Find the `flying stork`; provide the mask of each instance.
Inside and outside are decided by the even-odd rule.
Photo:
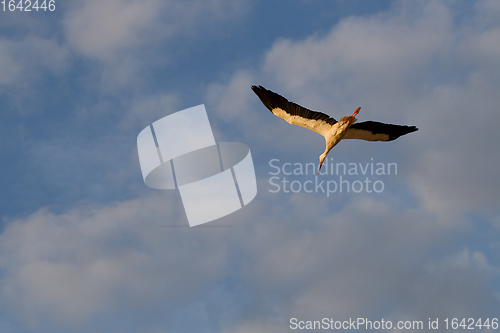
[[[418,130],[415,126],[411,126],[388,124],[372,121],[367,121],[355,124],[357,120],[355,117],[359,112],[361,108],[359,107],[349,116],[342,117],[339,122],[324,113],[310,110],[299,105],[289,101],[280,95],[261,86],[257,86],[253,85],[251,88],[257,95],[265,106],[275,115],[283,119],[291,124],[301,126],[314,131],[324,136],[326,143],[326,149],[319,157],[320,162],[318,171],[318,175],[324,160],[331,149],[335,146],[343,139],[359,139],[369,141],[391,141],[396,139],[401,136]]]

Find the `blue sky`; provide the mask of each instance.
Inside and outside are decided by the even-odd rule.
[[[312,320],[366,317],[373,320],[424,320],[431,318],[492,318],[499,313],[500,226],[497,133],[500,78],[500,4],[496,1],[329,1],[181,1],[92,0],[56,2],[56,12],[0,12],[0,200],[0,332],[289,332],[289,319]],[[178,192],[152,190],[143,184],[136,148],[137,134],[147,125],[171,113],[204,103],[217,141],[240,141],[250,146],[258,180],[258,195],[251,204],[219,221],[232,228],[164,228],[166,224],[188,225]],[[251,84],[262,85],[306,107],[328,113],[337,119],[362,106],[358,119],[418,126],[419,131],[389,143],[343,141],[328,155],[337,163],[398,163],[398,175],[372,177],[385,183],[383,193],[333,193],[271,193],[269,160],[278,158],[280,164],[317,162],[325,140],[313,132],[287,124],[267,111],[250,89]],[[312,176],[298,176],[289,180],[307,181]],[[349,177],[349,181],[365,180],[363,175]]]

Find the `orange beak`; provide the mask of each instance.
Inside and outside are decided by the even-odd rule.
[[[343,122],[345,123],[350,120],[350,119],[358,114],[361,108],[362,107],[358,107],[353,113],[351,116],[348,117],[350,118]]]

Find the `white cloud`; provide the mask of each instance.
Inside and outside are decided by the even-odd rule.
[[[4,38],[0,38],[0,86],[6,86],[13,85],[17,86],[28,87],[28,82],[38,79],[41,73],[47,73],[58,74],[67,69],[70,62],[70,53],[67,48],[59,43],[55,39],[33,36],[29,36],[18,40],[12,40]]]
[[[227,84],[214,83],[208,86],[206,97],[215,114],[233,128],[220,133],[240,132],[252,149],[268,147],[260,153],[279,152],[280,156],[293,156],[311,150],[310,142],[318,143],[318,156],[323,147],[323,138],[274,118],[250,91],[250,84],[262,84],[308,107],[339,116],[349,114],[356,105],[364,107],[359,118],[417,125],[421,130],[391,144],[379,143],[380,149],[397,153],[406,172],[399,174],[424,207],[395,207],[388,197],[346,197],[341,203],[322,196],[271,194],[260,188],[255,202],[227,218],[238,225],[215,233],[191,229],[156,228],[158,223],[185,221],[179,199],[163,192],[157,196],[98,207],[82,208],[55,215],[45,209],[9,224],[0,237],[1,303],[22,322],[37,326],[46,321],[49,328],[55,323],[68,327],[96,328],[92,319],[132,307],[131,320],[144,320],[139,313],[149,312],[152,329],[160,327],[169,310],[201,309],[206,321],[229,332],[287,332],[289,317],[366,316],[376,319],[384,309],[394,319],[424,320],[429,316],[477,316],[500,308],[490,285],[499,275],[483,252],[459,245],[471,230],[457,229],[458,220],[440,224],[452,209],[462,221],[464,212],[496,208],[499,187],[495,167],[498,163],[497,135],[498,75],[490,66],[498,65],[497,48],[489,43],[497,36],[495,2],[482,2],[476,6],[478,16],[482,9],[489,17],[487,25],[479,26],[471,20],[458,21],[443,2],[401,3],[384,15],[344,19],[324,36],[313,36],[301,41],[283,40],[276,42],[264,57],[264,66],[255,71],[237,71]],[[151,29],[147,21],[129,14],[137,3],[129,2],[117,12],[116,22],[124,31],[111,29],[99,36],[71,30],[79,22],[84,25],[96,18],[98,26],[108,27],[96,9],[97,1],[80,5],[87,9],[67,18],[68,37],[76,51],[104,62],[123,51],[144,45],[140,34]],[[165,94],[133,99],[118,127],[127,130],[160,117],[161,109],[175,109],[180,103],[174,94]],[[228,299],[216,314],[210,311],[206,291],[223,288]],[[219,323],[225,310],[233,312],[228,329]],[[370,142],[358,154],[369,156],[376,150]],[[197,14],[203,12],[204,4],[191,2]],[[155,13],[145,12],[146,18],[161,20]],[[213,1],[215,8],[230,4]],[[122,79],[133,77],[127,68]],[[109,84],[116,73],[110,71]],[[128,31],[133,38],[122,37]]]
[[[380,154],[383,150],[397,152],[402,166],[410,177],[414,192],[427,209],[440,214],[444,219],[453,221],[454,212],[496,210],[500,186],[495,167],[500,161],[500,156],[494,146],[500,139],[496,128],[500,99],[498,92],[499,81],[498,71],[492,69],[500,67],[500,49],[495,41],[500,30],[495,2],[477,2],[474,13],[466,18],[460,18],[443,2],[410,3],[398,1],[389,12],[367,17],[350,17],[342,20],[324,35],[314,35],[302,40],[281,39],[277,41],[265,55],[263,67],[246,76],[255,78],[253,83],[261,84],[306,107],[326,112],[337,118],[349,114],[358,106],[362,107],[358,121],[373,120],[394,123],[416,125],[420,130],[392,143],[364,143],[342,142],[331,154],[341,151],[344,156],[354,156],[353,151],[347,151],[348,146],[356,145],[358,156]],[[281,156],[309,154],[311,147],[316,147],[317,155],[323,151],[323,139],[310,131],[289,127],[279,119],[272,119],[261,111],[263,107],[254,97],[255,112],[262,119],[259,124],[258,134],[252,137],[256,144],[268,145],[271,141]],[[235,85],[242,80],[240,72],[220,91],[237,96],[247,96],[248,87]],[[243,110],[249,110],[249,106],[237,106]]]
[[[229,84],[225,85],[214,83],[210,84],[207,88],[207,101],[212,105],[214,112],[219,116],[221,121],[228,123],[233,123],[250,111],[248,105],[249,99],[253,97],[253,92],[249,89],[253,82],[253,77],[248,71],[242,71],[234,74]]]
[[[273,76],[286,93],[292,92],[306,101],[329,100],[328,104],[322,106],[343,115],[346,104],[350,103],[349,111],[355,105],[371,105],[376,101],[380,109],[384,106],[392,106],[415,95],[414,89],[426,79],[425,74],[429,73],[433,59],[446,51],[450,44],[451,23],[450,12],[440,3],[430,3],[415,11],[411,11],[413,5],[400,5],[402,9],[394,9],[390,12],[370,17],[353,17],[344,19],[324,36],[314,35],[302,41],[283,40],[276,42],[266,56],[264,70],[267,76]]]
[[[180,110],[179,107],[180,102],[179,97],[174,94],[157,94],[159,95],[141,96],[132,100],[130,107],[121,116],[119,125],[120,129],[127,130],[135,129],[136,130],[142,130],[141,125],[144,124],[144,127],[151,123],[172,113]]]
[[[243,308],[241,319],[226,331],[245,332],[265,327],[267,332],[286,332],[291,318],[302,320],[320,320],[325,317],[339,320],[360,317],[376,320],[383,318],[394,320],[426,320],[431,316],[443,318],[453,316],[482,316],[493,315],[500,305],[490,288],[492,279],[498,279],[498,273],[481,252],[467,249],[455,249],[452,244],[457,231],[451,226],[444,226],[423,210],[410,210],[398,211],[380,199],[360,198],[336,213],[328,213],[328,199],[299,195],[274,197],[269,194],[259,203],[273,207],[266,210],[267,221],[254,222],[245,232],[245,241],[239,243],[246,251],[240,260],[243,270],[242,279],[251,291],[251,302]],[[289,208],[285,212],[278,211],[278,203]]]
[[[376,320],[382,306],[388,306],[390,318],[424,319],[428,316],[454,315],[456,311],[464,315],[483,315],[485,307],[494,311],[500,306],[488,287],[498,274],[481,252],[464,249],[454,250],[451,234],[456,233],[452,227],[440,225],[423,210],[396,210],[382,200],[359,198],[333,214],[328,198],[305,195],[274,195],[263,191],[255,204],[229,217],[234,227],[225,229],[161,228],[162,224],[185,222],[180,201],[163,190],[159,195],[103,207],[86,207],[59,214],[41,210],[24,219],[10,222],[0,239],[0,265],[4,273],[0,281],[0,292],[3,306],[27,326],[44,329],[54,327],[102,331],[93,318],[131,311],[135,314],[126,319],[152,330],[161,326],[164,319],[175,313],[193,318],[192,310],[200,314],[195,316],[210,331],[219,328],[240,333],[261,328],[271,332],[286,332],[291,317],[306,318],[365,316]],[[224,297],[224,302],[214,300],[211,290]],[[141,322],[147,313],[149,324]],[[217,311],[206,310],[217,305]]]
[[[69,5],[62,23],[67,43],[76,54],[91,60],[88,64],[95,86],[95,79],[99,83],[97,87],[107,92],[115,92],[125,88],[140,87],[146,84],[146,73],[164,68],[175,56],[180,44],[176,42],[196,39],[201,31],[219,31],[221,25],[236,21],[247,9],[247,1],[235,2],[224,0],[191,0],[187,1],[171,0],[167,1],[153,0],[142,1],[138,0],[121,1],[117,0],[92,0],[84,2],[76,1]]]
[[[206,25],[209,21],[226,20],[246,9],[245,3],[237,4],[224,0],[199,1],[201,0],[181,1],[174,0],[170,1],[149,0],[145,1],[130,0],[126,1],[110,0],[101,1],[93,0],[82,3],[76,2],[65,18],[64,25],[68,41],[76,50],[89,57],[113,62],[120,52],[126,51],[130,52],[133,48],[138,48],[164,42],[176,34],[183,35],[191,33],[200,26]]]
[[[82,3],[77,3],[73,9],[66,16],[64,23],[68,40],[73,47],[87,56],[106,59],[111,57],[118,51],[135,46],[141,41],[141,35],[148,26],[154,23],[160,13],[161,2],[156,0],[140,1],[127,1],[107,0],[105,1],[89,1]]]
[[[195,38],[201,29],[213,29],[217,31],[219,25],[235,21],[248,10],[248,3],[223,0],[209,0],[171,1],[149,0],[144,1],[132,0],[123,1],[115,0],[93,0],[84,2],[75,1],[69,2],[62,7],[63,13],[62,21],[55,24],[51,21],[28,18],[23,26],[9,18],[2,25],[8,28],[23,30],[20,36],[0,38],[0,85],[25,85],[41,74],[49,72],[58,74],[66,70],[71,69],[70,65],[78,55],[95,61],[86,62],[88,72],[80,78],[93,81],[89,86],[95,86],[97,79],[98,86],[108,92],[133,85],[137,86],[144,82],[142,72],[155,66],[161,67],[170,60],[172,48],[166,48],[175,37]]]
[[[22,321],[33,327],[38,327],[48,321],[53,324],[77,327],[83,323],[88,325],[91,318],[105,311],[111,312],[124,307],[140,313],[153,310],[156,304],[162,304],[161,314],[175,304],[182,305],[202,285],[217,277],[225,260],[226,253],[224,244],[215,240],[220,233],[207,236],[196,232],[188,234],[182,229],[160,227],[170,220],[179,220],[182,211],[173,204],[166,204],[168,198],[161,196],[129,201],[106,207],[86,207],[58,215],[53,214],[43,209],[22,220],[13,221],[0,236],[1,250],[0,264],[5,273],[2,277],[0,291],[3,304]],[[170,218],[165,219],[166,206],[169,213]]]

